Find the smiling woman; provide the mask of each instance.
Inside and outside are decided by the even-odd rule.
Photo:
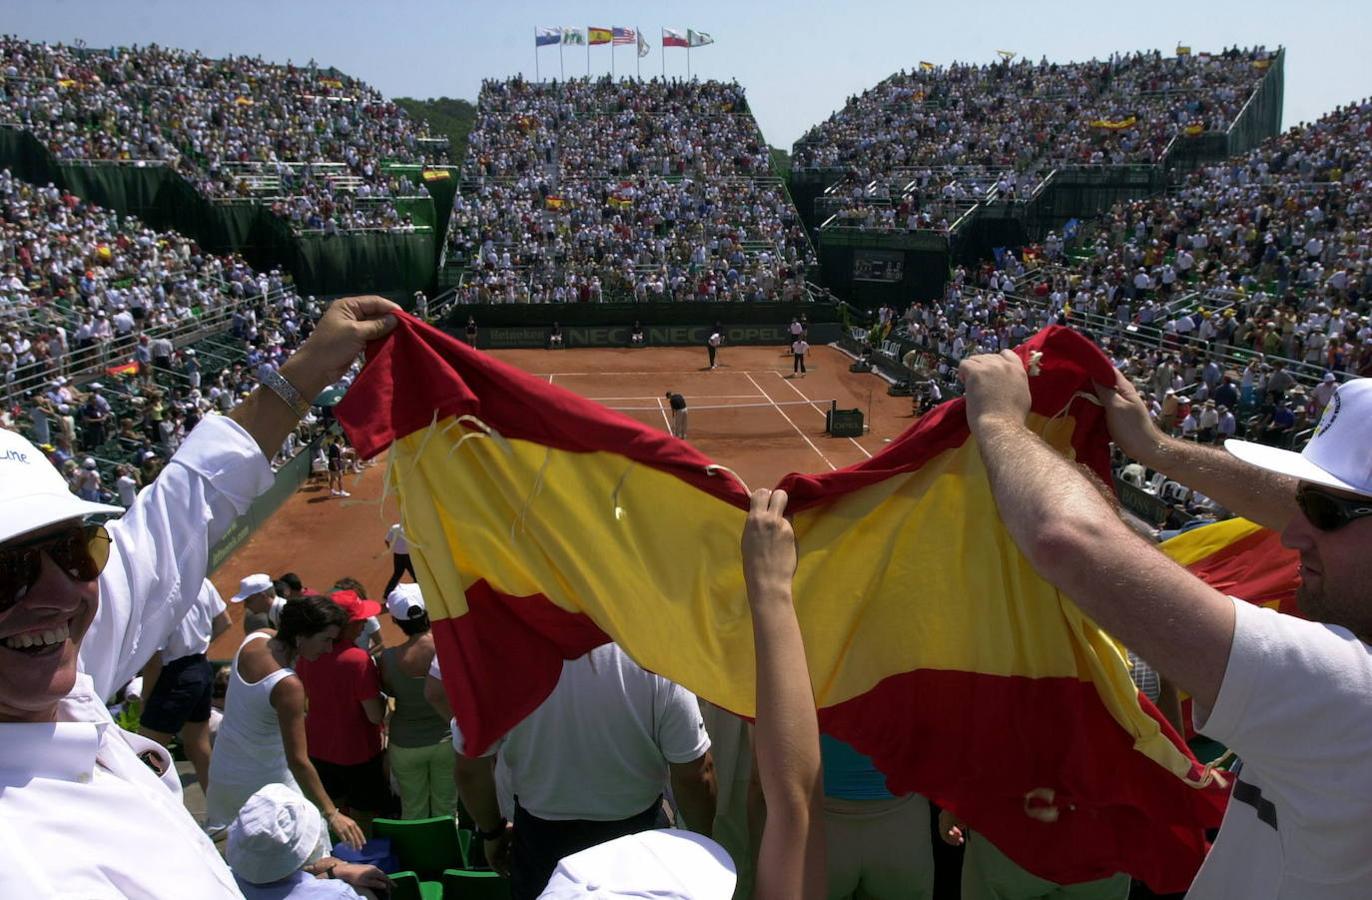
[[[268,459],[299,419],[285,398],[260,388],[228,417],[210,417],[200,423],[154,482],[140,494],[124,516],[103,528],[87,524],[87,516],[119,514],[120,509],[79,500],[42,453],[17,434],[0,430],[0,897],[149,896],[240,897],[231,872],[182,805],[179,777],[162,745],[115,727],[104,701],[137,673],[196,601],[207,566],[209,548],[272,482]],[[336,300],[311,337],[279,372],[298,392],[312,397],[341,374],[369,340],[391,328],[393,304],[376,297]]]

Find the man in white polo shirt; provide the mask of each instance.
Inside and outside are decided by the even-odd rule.
[[[453,727],[459,794],[470,812],[492,868],[510,871],[513,900],[536,899],[562,857],[614,838],[660,826],[662,792],[669,780],[688,827],[709,836],[715,815],[716,793],[710,744],[695,696],[684,688],[638,667],[617,645],[610,642],[563,664],[562,676],[552,694],[527,718],[490,748],[466,748],[455,721]],[[512,829],[500,813],[493,760],[498,750],[501,762],[509,766],[516,797]]]
[[[959,369],[967,390],[967,419],[980,449],[1003,522],[1034,567],[1103,627],[1194,698],[1197,729],[1229,746],[1242,762],[1219,836],[1187,895],[1192,900],[1351,900],[1372,896],[1372,628],[1372,378],[1349,381],[1333,395],[1306,449],[1300,454],[1232,439],[1221,450],[1164,436],[1129,381],[1117,371],[1115,384],[1096,386],[1114,440],[1127,454],[1253,521],[1281,531],[1283,543],[1301,554],[1299,603],[1307,621],[1224,596],[1169,560],[1122,523],[1084,475],[1025,426],[1031,400],[1024,362],[1009,352],[970,358]]]
[[[340,375],[370,340],[393,328],[393,304],[380,298],[346,298],[335,302],[304,346],[283,366],[277,383],[259,388],[229,416],[203,420],[155,481],[142,491],[125,516],[103,528],[89,524],[86,517],[124,511],[76,499],[46,459],[21,436],[0,430],[0,897],[49,898],[64,897],[237,898],[241,895],[226,865],[182,805],[179,780],[164,747],[115,726],[104,702],[143,666],[193,604],[206,571],[209,549],[272,480],[268,459],[308,409],[308,400]]]

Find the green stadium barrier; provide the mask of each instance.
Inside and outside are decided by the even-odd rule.
[[[397,208],[414,216],[416,222],[436,226],[413,232],[366,231],[335,235],[293,232],[287,222],[273,215],[263,203],[246,200],[211,201],[200,195],[188,181],[167,166],[126,163],[75,163],[57,160],[32,134],[12,127],[0,127],[0,163],[21,179],[39,185],[53,183],[88,201],[124,215],[134,215],[152,228],[181,232],[212,253],[239,252],[258,270],[280,266],[291,274],[299,291],[309,294],[433,290],[436,260],[457,177],[450,177],[453,187],[437,191],[447,197],[441,215],[431,199],[401,200]]]
[[[323,439],[316,439],[277,471],[272,486],[263,494],[254,500],[247,511],[235,519],[223,537],[210,549],[208,574],[212,574],[231,555],[284,504],[309,477],[311,470],[311,462]]]

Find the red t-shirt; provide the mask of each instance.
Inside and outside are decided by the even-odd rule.
[[[365,700],[377,697],[382,691],[379,674],[373,660],[366,651],[351,643],[313,661],[298,660],[293,668],[305,687],[308,703],[306,727],[309,756],[339,765],[356,765],[370,760],[381,752],[381,726],[370,723],[361,704]]]

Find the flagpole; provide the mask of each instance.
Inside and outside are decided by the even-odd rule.
[[[560,80],[565,81],[565,74],[563,62],[563,48],[564,44],[561,40],[558,45],[559,47],[559,66]]]
[[[636,78],[641,81],[641,55],[639,49],[638,41],[642,40],[641,35],[641,28],[635,25],[636,39],[634,46],[634,52],[636,63]]]
[[[665,29],[662,29],[662,34],[660,34],[660,50],[662,62],[662,76],[665,82],[665,41],[662,39],[665,34]]]
[[[615,66],[615,45],[613,42],[613,36],[612,39],[611,45],[612,69],[612,81],[616,77]]]
[[[688,81],[690,81],[692,76],[691,70],[690,53],[690,39],[688,35],[687,50],[688,74]]]
[[[536,40],[535,49],[536,75],[536,81],[541,82],[541,78],[539,66],[539,56],[538,31],[536,26],[535,31]]]
[[[589,79],[590,69],[590,50],[591,46],[590,39],[590,29],[588,28],[586,33],[587,41],[586,39],[587,57],[587,76]]]

